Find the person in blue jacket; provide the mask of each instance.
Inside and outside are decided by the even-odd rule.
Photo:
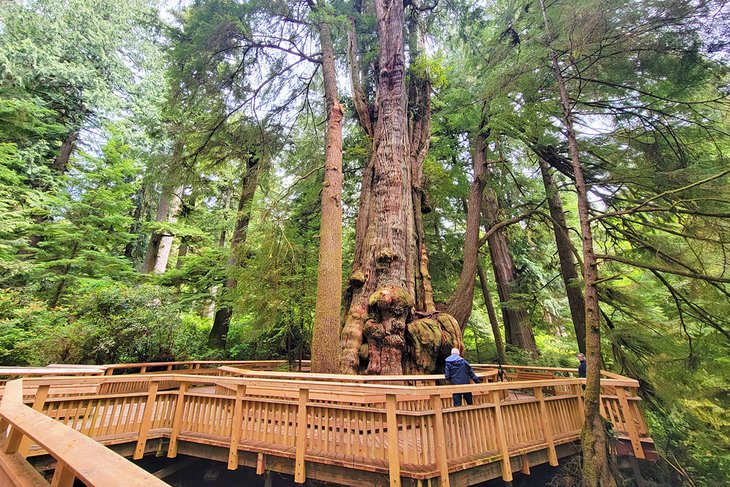
[[[470,384],[470,379],[477,383],[481,383],[480,379],[476,376],[470,364],[460,356],[460,352],[458,348],[452,348],[450,356],[446,359],[445,370],[445,376],[446,380],[455,385],[460,384]],[[467,405],[473,404],[473,395],[469,392],[462,393],[453,393],[453,402],[455,407],[462,406],[462,396],[466,401]]]

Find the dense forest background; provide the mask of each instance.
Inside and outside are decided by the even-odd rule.
[[[327,31],[333,48],[343,121],[342,280],[350,290],[357,210],[370,149],[372,108],[378,52],[374,9],[362,1],[215,0],[174,3],[149,0],[0,0],[0,364],[94,363],[195,359],[309,359],[315,313],[325,168],[325,105],[321,58]],[[406,0],[408,84],[426,93],[430,115],[423,162],[422,223],[435,302],[462,322],[467,359],[474,361],[576,366],[575,354],[582,345],[581,245],[568,132],[578,139],[591,208],[590,220],[600,272],[598,286],[605,367],[640,380],[653,437],[663,458],[653,475],[657,482],[723,486],[730,475],[730,160],[730,9],[724,1],[590,0],[464,2]],[[574,124],[566,130],[560,88],[564,86]],[[565,83],[556,83],[555,65]]]

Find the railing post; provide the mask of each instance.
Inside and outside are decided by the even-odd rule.
[[[504,422],[501,410],[500,397],[499,391],[493,391],[491,394],[495,409],[495,423],[498,447],[502,461],[502,477],[505,482],[512,482],[513,478],[509,452],[507,446]]]
[[[51,487],[72,487],[74,483],[75,479],[75,475],[73,471],[66,465],[62,461],[57,461],[56,467],[52,479],[51,483]]]
[[[616,387],[617,394],[622,411],[625,423],[628,430],[627,432],[630,439],[635,457],[641,459],[645,459],[643,448],[640,440],[632,412],[630,408],[626,396],[625,389],[622,385],[621,387]]]
[[[37,389],[32,408],[37,411],[42,412],[49,390],[50,386],[47,384],[42,384]],[[20,454],[24,457],[27,457],[30,447],[31,440],[27,437],[24,437],[21,442],[19,449]]]
[[[147,399],[140,428],[137,444],[132,458],[135,460],[141,459],[144,455],[147,437],[152,421],[152,416],[159,384],[158,381],[150,381]]]
[[[434,412],[434,445],[436,460],[436,464],[439,471],[441,487],[450,487],[450,482],[448,468],[448,463],[446,445],[445,432],[443,420],[443,408],[440,394],[434,394],[430,396],[430,405]]]
[[[188,387],[187,381],[180,384],[173,420],[167,456],[169,458],[175,458],[177,455],[178,437],[181,431],[184,409],[185,397]]]
[[[576,397],[578,409],[579,416],[581,419],[581,424],[583,424],[585,420],[584,402],[583,395],[583,391],[582,384],[574,384],[574,390]]]
[[[308,389],[300,389],[299,394],[297,418],[297,428],[295,464],[295,483],[304,483],[306,478],[305,459],[304,460],[307,443],[307,405],[309,393]]]
[[[534,397],[539,400],[540,417],[543,435],[547,445],[549,465],[556,466],[559,464],[555,447],[551,425],[544,397],[543,391],[541,387],[534,388]]]
[[[231,436],[231,440],[229,449],[228,470],[234,470],[238,468],[238,450],[241,434],[241,430],[243,410],[243,398],[245,395],[246,389],[246,385],[242,384],[238,384],[236,391],[236,395],[233,413]]]
[[[389,474],[391,487],[401,487],[400,470],[400,458],[398,436],[398,429],[396,409],[397,399],[396,395],[392,394],[386,394],[386,411],[388,447]]]

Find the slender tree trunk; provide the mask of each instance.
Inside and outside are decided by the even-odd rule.
[[[590,209],[586,184],[580,159],[578,144],[574,128],[571,103],[555,50],[549,45],[552,66],[558,86],[570,156],[574,175],[582,240],[585,294],[587,376],[584,396],[585,422],[582,434],[583,464],[583,484],[588,487],[612,487],[617,484],[609,468],[607,439],[603,421],[600,412],[600,393],[601,351],[599,298],[597,286],[598,276],[598,265],[593,246],[592,230],[590,224]],[[552,41],[544,0],[540,1],[548,42]]]
[[[177,259],[176,264],[176,268],[179,269],[182,267],[186,256],[188,255],[189,247],[186,240],[183,238],[181,241],[178,251]]]
[[[311,348],[312,372],[323,373],[339,373],[339,343],[331,338],[339,335],[340,327],[340,313],[342,290],[342,210],[341,205],[342,179],[342,131],[343,109],[339,102],[333,43],[330,25],[323,21],[317,26],[319,27],[327,116],[324,183],[321,198],[322,214],[321,218],[317,289],[313,336]]]
[[[59,301],[67,282],[67,278],[64,276],[67,276],[71,270],[72,264],[68,263],[62,268],[61,273],[62,278],[60,279],[55,291],[49,303],[49,308],[55,308]],[[78,250],[78,245],[74,242],[70,255],[69,260],[72,260],[76,258]]]
[[[240,264],[243,247],[246,241],[248,226],[250,221],[252,205],[261,167],[260,154],[252,153],[247,161],[246,170],[243,181],[243,186],[239,200],[235,226],[231,241],[231,252],[228,263],[229,273],[235,270]],[[213,348],[225,349],[227,342],[227,336],[230,326],[230,322],[233,315],[233,308],[230,301],[237,284],[236,278],[229,274],[225,284],[225,288],[219,295],[223,295],[223,303],[216,311],[213,324],[208,339],[208,345]]]
[[[480,261],[477,261],[477,270],[484,301],[488,314],[490,324],[494,337],[495,345],[500,363],[505,364],[507,363],[507,359],[499,325],[494,307],[488,285],[486,276]]]
[[[80,131],[76,129],[68,134],[64,140],[54,161],[51,167],[55,171],[57,175],[62,175],[66,172],[70,158],[76,146],[76,142],[78,138]],[[31,248],[36,248],[43,238],[37,234],[33,234],[28,237],[28,243]],[[33,215],[33,220],[36,225],[41,225],[48,221],[49,217],[45,214]],[[46,182],[43,183],[36,183],[36,187],[45,191],[51,190]],[[27,252],[20,252],[24,254]]]
[[[408,122],[410,146],[410,160],[413,208],[415,229],[415,246],[410,249],[410,258],[414,259],[415,289],[415,307],[429,314],[436,311],[428,265],[429,261],[426,245],[423,221],[423,214],[430,212],[427,194],[424,187],[423,164],[430,148],[431,106],[430,102],[431,84],[429,78],[418,70],[413,70],[409,73],[408,98]],[[424,53],[424,35],[419,25],[417,13],[413,11],[408,21],[409,51],[414,61]]]
[[[172,247],[174,236],[170,234],[159,232],[153,232],[150,239],[141,273],[163,273],[166,269]],[[158,207],[155,221],[160,222],[175,222],[180,205],[183,190],[183,186],[175,187],[169,185],[165,185],[162,190]]]
[[[467,204],[467,217],[462,270],[457,286],[445,309],[457,320],[463,333],[472,311],[474,297],[475,279],[477,271],[479,252],[479,235],[482,200],[485,184],[484,176],[486,164],[486,139],[481,130],[474,136],[473,149],[473,168],[474,178],[471,184]]]
[[[348,62],[350,66],[350,80],[352,96],[356,113],[361,126],[368,136],[372,137],[373,133],[373,122],[371,118],[369,105],[362,84],[360,75],[361,69],[359,58],[359,48],[356,30],[356,23],[354,18],[350,18],[347,35],[348,39]]]
[[[561,275],[566,291],[577,343],[580,352],[585,353],[585,304],[576,265],[577,265],[571,246],[569,238],[568,229],[558,188],[553,179],[549,165],[540,158],[539,163],[545,188],[550,214],[553,220],[552,225],[559,259]]]
[[[506,235],[501,229],[492,233],[488,239],[489,247],[505,328],[505,336],[507,343],[530,352],[533,357],[537,357],[537,348],[528,315],[527,311],[521,304],[512,302],[512,295],[517,284],[517,278],[513,261],[509,248]],[[488,189],[484,191],[483,208],[488,230],[500,221],[500,211],[498,201],[494,191]]]
[[[64,174],[68,167],[68,163],[73,152],[76,146],[76,142],[78,138],[80,131],[75,129],[66,136],[59,150],[59,152],[53,163],[53,169],[59,174]]]

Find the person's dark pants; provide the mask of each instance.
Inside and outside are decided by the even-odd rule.
[[[455,407],[458,407],[462,405],[462,396],[466,401],[467,405],[472,405],[473,403],[473,397],[472,393],[468,392],[466,393],[454,393],[453,396],[453,402]]]

